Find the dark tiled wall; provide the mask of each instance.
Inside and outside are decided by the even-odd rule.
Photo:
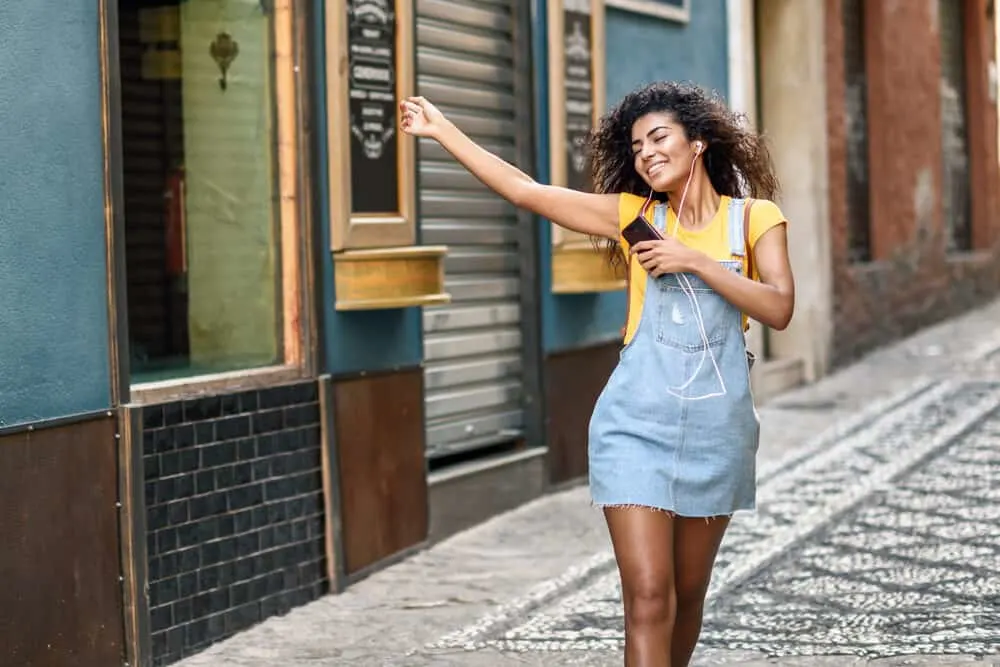
[[[143,408],[143,432],[151,625],[154,665],[170,664],[240,630],[321,596],[326,590],[320,420],[317,384],[312,382],[229,395],[202,398]]]

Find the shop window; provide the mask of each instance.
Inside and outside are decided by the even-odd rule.
[[[847,193],[848,246],[849,260],[853,262],[866,262],[871,260],[871,241],[869,153],[865,35],[865,0],[842,0],[842,14],[844,41]]]
[[[283,196],[295,178],[294,96],[287,93],[291,76],[290,0],[119,0],[121,111],[129,360],[133,384],[296,363],[299,335],[295,328],[299,303],[295,196]]]
[[[953,253],[971,250],[972,234],[970,167],[968,140],[966,73],[964,50],[964,2],[957,0],[939,0],[938,8],[941,51],[941,78],[940,82],[943,168],[942,189],[942,203],[947,249]]]

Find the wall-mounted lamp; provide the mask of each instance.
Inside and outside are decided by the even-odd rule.
[[[229,68],[240,52],[238,44],[227,32],[220,32],[210,46],[210,55],[216,63],[219,68],[221,75],[219,82],[220,87],[224,92],[227,88],[227,73]]]

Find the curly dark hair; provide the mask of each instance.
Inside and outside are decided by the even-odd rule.
[[[598,193],[629,193],[645,197],[651,189],[635,170],[631,134],[634,123],[648,113],[667,112],[683,127],[689,140],[702,140],[708,147],[703,155],[704,165],[714,189],[721,195],[774,199],[780,189],[770,156],[762,137],[748,128],[742,115],[731,111],[721,97],[692,84],[676,82],[656,82],[630,93],[604,117],[588,137],[589,160],[594,191]],[[607,242],[606,252],[612,265],[619,266],[623,261],[617,241]],[[654,199],[666,200],[666,193],[654,193]]]

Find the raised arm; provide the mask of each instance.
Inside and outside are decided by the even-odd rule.
[[[481,147],[454,125],[435,107],[421,96],[404,100],[400,105],[402,114],[401,127],[405,133],[415,136],[432,138],[437,141],[459,162],[489,188],[516,206],[533,212],[565,228],[590,235],[617,239],[619,234],[618,213],[618,195],[586,193],[566,188],[540,184],[522,171]]]

